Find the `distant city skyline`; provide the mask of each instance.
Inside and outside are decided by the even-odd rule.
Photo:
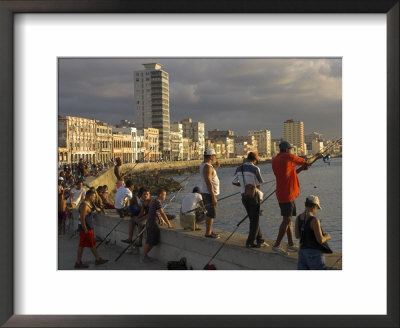
[[[315,131],[322,133],[326,139],[340,137],[342,133],[342,68],[341,59],[206,59],[137,58],[127,59],[60,58],[59,63],[59,115],[77,116],[100,120],[114,125],[123,120],[134,121],[135,114],[133,72],[142,69],[144,63],[157,62],[163,65],[163,69],[170,74],[170,109],[171,123],[191,117],[195,121],[205,122],[205,132],[216,129],[234,131],[236,135],[247,135],[248,130],[270,130],[273,139],[282,137],[283,123],[289,119],[304,122],[304,134],[309,134]]]

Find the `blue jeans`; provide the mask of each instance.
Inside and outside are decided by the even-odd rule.
[[[300,270],[326,270],[325,261],[323,253],[319,250],[315,249],[304,249],[300,248],[298,256],[298,262],[297,269]]]

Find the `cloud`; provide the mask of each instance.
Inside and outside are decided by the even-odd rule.
[[[169,58],[83,59],[59,59],[59,114],[64,115],[92,115],[99,119],[115,124],[122,119],[134,120],[133,71],[143,69],[142,64],[148,62],[160,62],[169,74],[170,82],[170,110],[171,122],[189,117],[206,123],[206,131],[216,128],[225,129],[232,129],[239,134],[247,134],[247,130],[258,128],[270,129],[274,137],[281,137],[283,121],[292,118],[304,121],[306,133],[319,131],[327,135],[341,135],[342,66],[340,58],[295,59],[230,58],[224,59]]]

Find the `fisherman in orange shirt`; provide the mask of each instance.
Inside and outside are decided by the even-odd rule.
[[[303,170],[307,170],[316,160],[323,157],[320,153],[307,160],[292,154],[290,150],[293,148],[288,141],[283,141],[279,144],[280,152],[272,161],[272,167],[276,180],[276,196],[280,207],[283,220],[280,226],[277,238],[271,250],[284,255],[288,254],[280,246],[280,244],[286,232],[287,233],[288,243],[288,251],[298,251],[298,247],[293,243],[293,236],[292,217],[296,215],[296,210],[295,199],[299,196],[300,188],[297,173]],[[297,169],[296,171],[296,166],[301,166]]]

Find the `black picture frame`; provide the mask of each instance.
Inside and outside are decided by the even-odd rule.
[[[0,122],[0,144],[4,154],[9,154],[0,164],[0,197],[2,206],[0,224],[0,324],[9,327],[156,327],[161,326],[190,327],[210,326],[248,327],[399,327],[399,164],[399,7],[399,0],[279,0],[265,1],[251,0],[195,1],[175,0],[171,1],[161,0],[124,0],[60,1],[48,0],[38,1],[0,0],[0,108],[2,116]],[[13,304],[13,206],[13,177],[14,173],[13,150],[13,17],[15,13],[385,13],[387,18],[387,244],[387,315],[374,315],[366,316],[350,315],[280,316],[276,315],[260,316],[201,316],[174,315],[170,316],[92,316],[14,315]],[[373,170],[373,161],[380,159],[377,157],[368,162]]]

